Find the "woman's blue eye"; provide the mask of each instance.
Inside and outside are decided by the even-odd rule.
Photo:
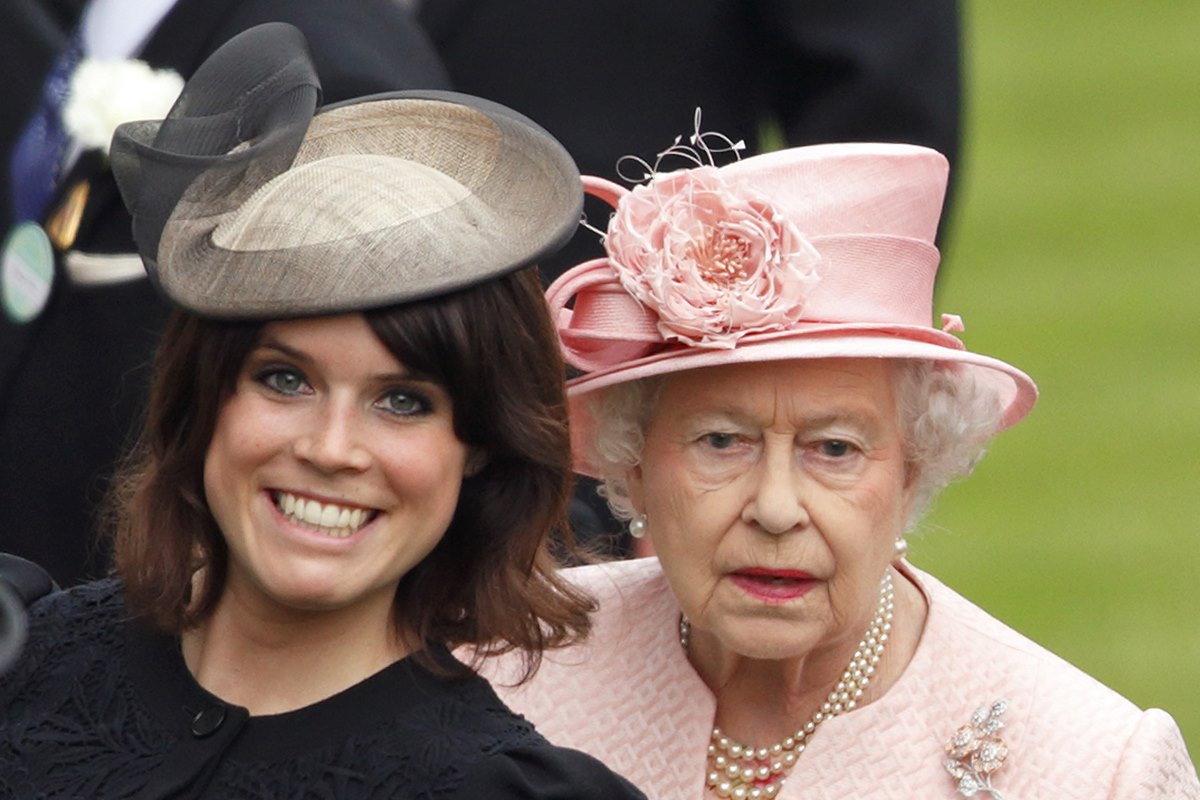
[[[843,457],[849,454],[852,450],[852,446],[847,442],[840,440],[829,440],[821,443],[821,450],[824,455],[837,458]]]
[[[305,380],[301,374],[293,370],[285,369],[277,369],[263,374],[258,379],[267,387],[282,394],[291,395],[300,393],[306,385]]]
[[[427,399],[418,394],[408,391],[394,391],[385,395],[380,402],[381,406],[390,413],[402,416],[412,416],[426,413],[431,407]]]
[[[729,433],[709,433],[702,437],[703,441],[711,447],[715,449],[726,449],[734,445],[736,441],[736,435]]]

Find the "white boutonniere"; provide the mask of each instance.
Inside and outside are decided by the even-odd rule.
[[[82,147],[107,152],[114,132],[121,123],[138,120],[162,119],[177,99],[184,85],[183,77],[171,70],[156,70],[139,60],[105,60],[84,59],[72,74],[62,118],[66,129]]]

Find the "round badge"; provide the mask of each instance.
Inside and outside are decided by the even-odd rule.
[[[46,234],[38,224],[31,222],[23,222],[13,227],[5,241],[0,262],[0,300],[8,317],[18,323],[26,323],[37,317],[45,307],[49,299],[54,278],[54,256],[52,247]]]

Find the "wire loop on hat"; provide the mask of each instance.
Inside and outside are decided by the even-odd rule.
[[[735,141],[721,133],[701,130],[702,109],[697,107],[694,113],[692,133],[688,135],[687,144],[683,144],[683,136],[676,136],[671,146],[657,154],[653,164],[636,155],[625,155],[617,161],[617,172],[622,178],[632,183],[640,183],[674,170],[665,169],[665,163],[670,159],[681,159],[687,168],[717,166],[717,155],[730,153],[738,160],[746,149],[745,141],[741,139]],[[641,176],[631,176],[624,174],[630,163],[642,169]]]

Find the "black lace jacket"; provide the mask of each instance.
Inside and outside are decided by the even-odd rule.
[[[49,798],[258,798],[306,800],[375,800],[379,798],[644,798],[632,786],[586,754],[550,745],[523,719],[509,710],[481,677],[441,680],[407,658],[323,702],[284,714],[250,717],[244,708],[226,704],[200,687],[185,667],[176,637],[153,634],[127,615],[118,581],[106,580],[48,596],[33,607],[26,651],[10,672],[0,678],[0,798],[22,800]]]

